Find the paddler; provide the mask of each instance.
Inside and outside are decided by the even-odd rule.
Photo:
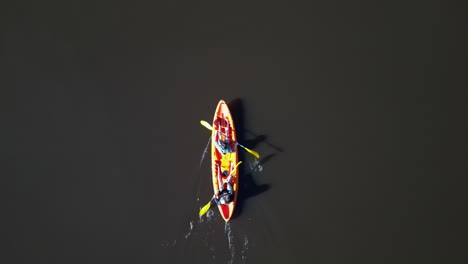
[[[218,129],[224,126],[225,130],[225,134],[221,133],[221,131],[217,130],[218,134],[218,140],[214,141],[214,143],[219,152],[225,155],[228,153],[233,153],[237,150],[235,150],[235,145],[233,148],[232,144],[233,146],[231,139],[225,135],[229,135],[230,129],[229,123],[227,119],[225,118],[219,118],[217,119]]]
[[[232,178],[232,174],[230,174],[228,178],[224,181],[224,184],[222,184],[223,188],[221,188],[215,196],[214,200],[218,205],[230,203],[233,199],[234,191],[233,193],[233,188],[230,182],[231,178]],[[224,171],[223,174],[225,177],[228,171]],[[218,170],[218,174],[219,172],[221,170]],[[221,179],[221,177],[218,178]],[[232,169],[231,172],[233,171]]]
[[[230,140],[229,139],[225,140],[222,140],[220,137],[220,140],[214,142],[215,145],[219,152],[220,152],[224,155],[230,152],[232,153],[236,151],[234,150],[236,149],[232,148],[232,144]]]
[[[226,187],[221,190],[220,189],[214,199],[214,200],[218,205],[225,204],[229,204],[233,199],[234,191],[233,193],[233,188],[230,182],[228,181],[223,185],[226,186]],[[230,176],[228,179],[230,180]]]

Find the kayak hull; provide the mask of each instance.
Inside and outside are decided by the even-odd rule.
[[[216,108],[213,120],[213,128],[211,138],[212,179],[213,187],[215,195],[225,185],[223,184],[230,174],[232,174],[230,182],[233,188],[234,197],[230,203],[218,205],[219,210],[224,220],[228,222],[232,217],[237,200],[239,181],[238,169],[236,165],[238,161],[238,153],[236,132],[232,116],[227,104],[224,100],[220,100]],[[219,144],[217,145],[221,141],[227,142],[227,144],[229,151],[220,151]]]

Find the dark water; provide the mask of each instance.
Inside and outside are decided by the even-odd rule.
[[[466,36],[463,9],[446,3],[321,1],[303,5],[289,2],[179,1],[56,1],[14,2],[0,8],[1,49],[2,167],[2,258],[1,263],[463,263],[468,260],[466,178],[467,174],[466,77]],[[261,153],[260,161],[242,151],[241,195],[235,218],[226,226],[216,209],[199,219],[198,210],[212,197],[208,157],[201,158],[210,133],[198,123],[200,119],[211,121],[218,100],[225,99],[232,108],[242,144]]]

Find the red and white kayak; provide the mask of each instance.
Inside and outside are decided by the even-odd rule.
[[[231,219],[236,204],[238,192],[239,180],[238,169],[236,165],[238,161],[238,153],[236,132],[232,116],[228,107],[224,100],[220,100],[218,104],[214,115],[212,127],[211,149],[212,169],[212,176],[214,192],[217,193],[225,187],[225,182],[229,175],[232,175],[230,182],[233,188],[234,197],[230,203],[218,205],[219,210],[223,219],[227,222]],[[225,149],[219,148],[219,145],[224,143],[226,144],[228,151],[224,151]]]

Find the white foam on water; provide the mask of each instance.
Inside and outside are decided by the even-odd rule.
[[[211,221],[214,214],[214,211],[211,209],[210,208],[206,214],[207,218],[208,223],[209,222]]]
[[[211,221],[214,214],[214,212],[211,208],[203,215],[199,215],[199,218],[198,223],[203,223],[205,221],[203,216],[206,216],[206,222],[210,222]]]
[[[203,223],[204,219],[203,221],[203,216],[201,215],[199,215],[199,219],[198,223]]]
[[[256,169],[258,172],[262,172],[263,171],[263,167],[260,165],[259,164],[256,168]]]
[[[259,161],[256,157],[253,161],[253,162],[250,163],[250,169],[252,170],[257,169],[255,168],[259,165]]]
[[[190,221],[190,227],[189,231],[185,236],[186,239],[190,236],[193,229],[193,221]]]
[[[210,253],[211,251],[211,256],[214,261],[216,258],[215,249],[213,245],[212,244],[209,248]]]
[[[174,241],[165,241],[161,243],[161,246],[165,248],[166,248],[172,244],[172,247],[174,245]]]
[[[244,240],[242,252],[241,252],[242,254],[242,258],[244,264],[247,258],[246,254],[249,248],[248,239],[247,235],[245,233],[244,238]]]
[[[231,255],[231,258],[229,262],[228,263],[232,264],[234,260],[235,252],[234,241],[234,237],[229,223],[227,221],[225,224],[225,232],[227,236],[228,240],[228,247],[230,251]]]
[[[208,150],[209,144],[210,146],[211,138],[212,137],[210,137],[206,146],[202,155],[199,166],[201,167],[203,161],[205,157]]]

